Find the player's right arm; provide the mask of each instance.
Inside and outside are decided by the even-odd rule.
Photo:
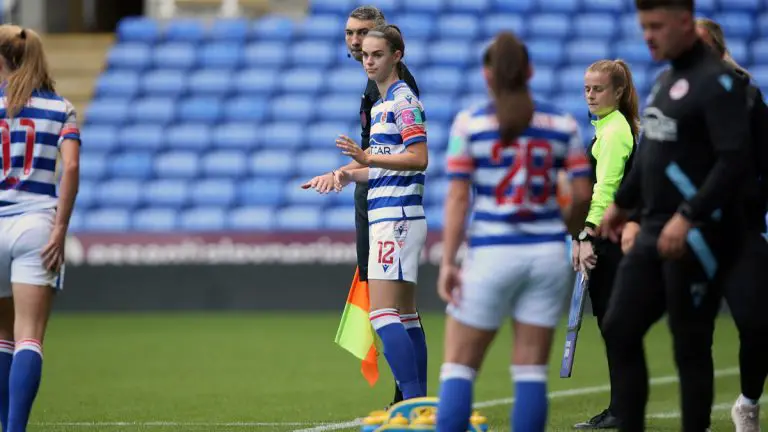
[[[470,114],[467,110],[457,114],[451,129],[449,145],[446,161],[448,174],[450,179],[448,193],[444,205],[443,252],[438,288],[438,293],[444,301],[457,303],[457,290],[460,286],[458,267],[456,263],[457,254],[465,235],[465,223],[470,206],[472,177],[475,167],[474,160],[469,152],[467,127],[470,119]]]

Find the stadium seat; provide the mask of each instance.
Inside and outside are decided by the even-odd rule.
[[[480,35],[480,22],[476,16],[465,14],[451,14],[449,15],[442,15],[437,22],[437,33],[440,38],[445,39],[474,40]]]
[[[284,202],[283,191],[283,187],[285,183],[284,179],[271,178],[267,179],[263,178],[250,179],[238,184],[238,202],[242,205],[264,206],[262,205],[276,206],[280,205]]]
[[[470,91],[475,93],[486,92],[487,87],[482,67],[475,67],[464,72],[467,80],[465,88]]]
[[[246,67],[255,68],[273,68],[280,67],[287,63],[288,59],[288,45],[284,43],[272,41],[273,42],[258,42],[247,45],[244,52],[244,62]]]
[[[99,180],[107,173],[107,158],[104,153],[84,152],[80,157],[79,170],[80,168],[80,178],[87,180]]]
[[[226,213],[223,208],[215,207],[196,207],[181,212],[179,216],[179,229],[192,232],[207,232],[220,231],[225,228]]]
[[[355,213],[354,206],[346,205],[348,206],[341,206],[329,208],[324,211],[322,216],[323,218],[323,228],[336,231],[350,231],[355,229]]]
[[[266,97],[262,96],[242,96],[227,100],[223,121],[238,122],[260,122],[264,120],[267,114],[267,109],[268,105]]]
[[[576,119],[586,118],[589,112],[587,104],[584,95],[577,93],[571,93],[567,94],[562,94],[556,98],[554,102],[557,107],[569,113]]]
[[[177,19],[179,18],[168,21],[164,30],[164,36],[165,40],[170,41],[188,42],[195,43],[202,41],[206,36],[206,29],[205,24],[203,21],[195,19]]]
[[[435,121],[430,121],[427,126],[428,146],[432,149],[447,149],[449,140],[450,129],[453,119],[447,122]],[[462,105],[455,109],[456,113],[460,109],[464,109],[467,107]]]
[[[296,24],[289,17],[274,15],[267,15],[255,20],[252,27],[252,34],[254,38],[266,41],[287,41],[294,37]]]
[[[215,41],[221,41],[241,43],[247,40],[250,27],[250,21],[246,19],[216,19],[213,23],[208,32],[208,38]]]
[[[176,210],[164,208],[148,208],[135,211],[132,216],[131,229],[138,232],[170,232],[176,229],[178,222],[178,214]]]
[[[709,16],[718,10],[717,0],[696,0],[695,4],[696,14],[698,15]]]
[[[324,81],[328,91],[333,94],[343,94],[347,93],[359,95],[366,84],[367,78],[364,69],[359,65],[354,66],[347,66],[336,68],[328,72],[324,78]]]
[[[322,226],[321,212],[320,207],[303,205],[305,206],[291,206],[281,209],[276,212],[276,228],[285,231],[308,231],[319,230]]]
[[[127,42],[113,46],[110,50],[107,56],[107,64],[110,68],[131,69],[137,69],[141,70],[150,66],[152,62],[152,56],[149,46],[138,43]]]
[[[556,79],[557,81],[557,91],[563,93],[574,93],[581,94],[584,87],[584,79],[586,68],[581,66],[568,66],[559,70],[558,70]]]
[[[97,97],[110,97],[131,98],[138,94],[139,90],[139,76],[136,72],[124,70],[119,70],[115,71],[110,71],[103,74],[99,77],[96,83],[95,93]]]
[[[451,95],[458,92],[463,82],[463,75],[460,69],[451,67],[436,67],[423,70],[422,75],[429,78],[421,82],[421,90],[428,94],[433,92],[447,95]]]
[[[239,43],[231,42],[215,42],[201,46],[197,63],[201,67],[211,69],[233,69],[239,67],[243,59],[243,48]]]
[[[329,201],[326,195],[322,195],[311,189],[303,189],[299,187],[312,177],[308,177],[307,179],[301,178],[293,179],[285,183],[283,187],[283,195],[286,200],[286,204],[291,205],[311,205],[320,208],[328,204]],[[317,172],[316,175],[322,172]]]
[[[405,12],[420,13],[425,13],[435,16],[444,10],[446,6],[447,0],[421,0],[419,1],[406,1],[402,2],[402,8]]]
[[[198,156],[194,152],[186,151],[172,151],[157,155],[154,159],[154,171],[157,176],[163,178],[194,178],[198,176],[200,168],[200,164]]]
[[[627,13],[622,15],[619,23],[621,30],[621,35],[624,39],[631,40],[631,39],[642,40],[642,29],[639,23],[638,18],[636,13],[632,12],[633,13]]]
[[[316,105],[313,101],[313,98],[309,96],[293,95],[284,95],[273,98],[269,105],[270,113],[270,118],[274,121],[289,122],[308,123],[316,114]]]
[[[444,219],[444,209],[442,205],[434,205],[425,208],[426,222],[429,230],[434,231],[439,231],[443,229]]]
[[[573,24],[575,36],[582,38],[603,41],[610,41],[616,36],[619,27],[615,17],[607,13],[593,13],[589,14],[582,14],[574,17]]]
[[[450,95],[445,95],[437,93],[431,93],[425,95],[421,100],[424,106],[426,118],[428,123],[427,128],[429,128],[429,122],[435,121],[446,122],[452,121],[453,117],[459,108],[456,103],[456,100]]]
[[[79,210],[86,210],[92,207],[96,202],[96,196],[97,186],[95,181],[85,180],[82,176],[82,161],[81,163],[81,178],[79,183],[77,196],[75,204],[75,208]]]
[[[100,209],[88,211],[85,215],[83,221],[83,228],[88,231],[93,232],[120,232],[127,231],[130,227],[131,214],[128,210],[124,209],[104,208],[106,209]]]
[[[608,43],[599,40],[583,39],[578,39],[568,43],[565,48],[566,52],[566,56],[570,65],[586,67],[599,60],[610,58],[610,51]]]
[[[548,11],[572,14],[573,13],[578,12],[581,8],[582,0],[538,0],[538,9],[541,11]]]
[[[493,10],[503,12],[526,13],[530,12],[534,9],[535,5],[535,0],[516,0],[512,1],[508,0],[491,0],[491,6]]]
[[[130,107],[130,119],[136,122],[140,122],[154,124],[166,124],[174,120],[175,117],[176,105],[174,100],[170,98],[152,97],[146,97],[133,102]]]
[[[81,131],[81,138],[84,143],[86,143],[88,150],[88,154],[94,151],[109,151],[115,149],[118,145],[118,137],[117,130],[114,126],[106,125],[90,125],[82,128]]]
[[[254,124],[245,122],[243,123],[232,122],[219,125],[213,130],[212,138],[212,142],[215,147],[222,148],[227,148],[247,150],[256,148],[259,143],[259,138],[258,127]]]
[[[155,207],[180,208],[188,204],[190,197],[190,183],[186,180],[162,178],[160,179],[148,182],[144,186],[144,200],[147,205]]]
[[[416,67],[422,66],[428,62],[428,54],[427,43],[416,41],[408,42],[406,50],[406,57],[403,62],[412,70]]]
[[[118,125],[123,123],[128,116],[129,104],[127,100],[114,98],[101,98],[91,101],[86,110],[85,116],[87,124],[113,124]]]
[[[605,12],[618,14],[624,11],[624,5],[622,1],[614,0],[589,0],[587,1],[583,1],[582,5],[584,9],[589,12]]]
[[[119,41],[133,41],[147,43],[152,43],[158,40],[161,36],[161,32],[157,22],[153,19],[142,16],[124,17],[118,24],[116,33]]]
[[[768,40],[756,40],[751,44],[750,51],[751,60],[754,65],[768,65]]]
[[[335,141],[338,136],[343,134],[349,136],[359,142],[360,138],[360,128],[359,124],[354,134],[350,135],[347,122],[341,121],[322,121],[324,122],[314,123],[309,127],[307,135],[307,145],[312,148],[317,149],[324,149],[328,151],[335,151],[339,150],[335,146]]]
[[[301,38],[312,40],[333,40],[337,39],[344,34],[345,21],[341,15],[326,14],[320,15],[311,15],[305,18],[300,24],[298,33]]]
[[[401,6],[402,0],[377,0],[376,3],[377,7],[384,12],[387,17],[390,17],[394,13],[399,11]],[[370,0],[357,0],[353,3],[355,7],[370,5]],[[397,22],[396,20],[391,22]],[[344,13],[348,13],[348,11]]]
[[[222,70],[205,69],[199,70],[190,75],[188,83],[190,92],[194,95],[207,96],[223,96],[229,94],[234,85],[234,76],[231,72]]]
[[[751,57],[746,41],[742,39],[738,39],[736,40],[729,40],[727,43],[728,49],[732,57],[738,64],[745,65],[750,61]]]
[[[567,14],[543,13],[532,15],[529,20],[528,29],[528,35],[532,37],[543,38],[550,38],[563,39],[570,36],[571,30],[571,22]]]
[[[535,69],[534,74],[529,83],[529,85],[532,91],[539,94],[549,94],[555,87],[555,74],[553,68],[543,66]]]
[[[114,179],[100,183],[97,192],[96,190],[98,204],[102,207],[127,208],[132,208],[138,205],[142,197],[142,185],[138,180],[122,179]]]
[[[349,13],[354,7],[354,0],[310,0],[309,5],[311,14],[333,14],[344,15]]]
[[[279,80],[279,90],[286,93],[298,93],[302,95],[312,95],[320,90],[328,78],[320,69],[308,67],[284,70],[280,73]]]
[[[228,212],[226,224],[227,229],[241,231],[272,231],[275,224],[274,209],[267,206],[246,206],[236,208]]]
[[[447,177],[430,177],[425,181],[424,198],[424,206],[437,205],[442,205],[448,193],[449,181]]]
[[[240,178],[246,175],[247,171],[248,161],[244,153],[236,150],[220,150],[213,151],[205,155],[202,159],[202,170],[204,175],[212,177],[225,177]]]
[[[468,14],[481,15],[486,13],[490,7],[490,0],[448,0],[447,10],[452,13]]]
[[[127,151],[127,152],[109,156],[108,161],[108,172],[112,177],[119,178],[124,178],[143,179],[147,178],[151,175],[152,167],[152,154],[148,152],[136,151]]]
[[[296,164],[296,159],[291,152],[283,150],[262,150],[253,154],[249,159],[249,169],[251,174],[258,177],[283,178],[294,175]]]
[[[224,111],[221,100],[219,98],[211,96],[195,96],[178,102],[178,117],[179,121],[196,122],[217,122],[223,117]]]
[[[141,85],[141,89],[144,94],[154,96],[158,96],[177,97],[184,93],[187,87],[187,78],[188,74],[183,71],[177,70],[154,70],[143,75]]]
[[[768,10],[767,10],[758,16],[756,23],[758,30],[759,35],[762,39],[768,37]]]
[[[443,66],[449,66],[464,67],[473,62],[475,52],[472,52],[470,43],[462,40],[441,40],[430,45],[427,50],[429,61],[432,65]],[[406,53],[408,52],[406,46]]]
[[[446,170],[445,163],[445,153],[439,147],[434,149],[430,148],[429,159],[428,167],[426,171],[426,183],[425,187],[428,187],[432,179],[439,178],[444,174]]]
[[[119,138],[119,146],[124,149],[143,150],[148,150],[155,151],[161,149],[165,144],[165,130],[162,125],[150,124],[143,124],[139,123],[126,126],[120,129]]]
[[[274,69],[244,69],[235,76],[235,91],[240,95],[247,95],[256,94],[266,96],[271,94],[276,89],[278,81],[278,71]]]
[[[764,64],[751,68],[750,73],[755,82],[763,88],[768,84],[768,64]]]
[[[564,60],[564,51],[561,40],[536,39],[527,44],[531,60],[538,68],[542,66],[547,66],[551,67],[560,65]],[[537,70],[534,70],[534,77],[537,73]]]
[[[355,199],[354,197],[355,185],[349,185],[343,189],[339,192],[334,192],[330,194],[330,204],[338,206],[354,206]]]
[[[493,38],[497,34],[502,31],[511,31],[518,37],[525,38],[527,27],[523,15],[507,13],[505,14],[491,14],[485,15],[483,23],[481,27],[482,37],[489,39]]]
[[[735,38],[743,38],[748,39],[753,37],[755,33],[755,21],[749,14],[740,12],[723,12],[714,15],[713,19],[721,25],[724,33],[729,40]]]
[[[718,0],[719,6],[721,10],[734,11],[750,13],[754,13],[767,8],[768,4],[760,0]],[[698,1],[697,6],[698,8]]]
[[[191,202],[196,206],[229,206],[235,202],[237,195],[235,181],[231,179],[221,178],[212,178],[210,179],[200,180],[194,183],[190,187],[190,192]]]
[[[633,39],[624,39],[616,42],[613,47],[613,53],[612,57],[622,59],[631,64],[647,64],[653,61],[647,44],[641,40]]]
[[[343,161],[339,153],[336,148],[330,147],[327,149],[319,150],[311,150],[305,151],[298,155],[296,165],[297,169],[296,174],[302,177],[311,178],[320,174],[329,172],[348,162],[346,156]]]
[[[289,50],[289,56],[292,63],[296,65],[316,67],[317,68],[329,66],[334,60],[335,49],[333,43],[316,40],[300,42],[292,45]]]
[[[429,41],[434,35],[436,31],[436,23],[432,16],[425,14],[407,13],[397,16],[393,22],[396,23],[403,33],[408,38],[408,42],[406,46],[406,56],[409,56],[410,45],[412,41]]]
[[[169,42],[156,46],[153,51],[153,65],[159,69],[189,69],[195,66],[196,60],[195,47],[192,43]]]
[[[323,121],[359,121],[360,99],[344,95],[339,96],[328,96],[321,98],[318,105],[317,118]]]
[[[476,107],[479,104],[487,102],[489,99],[488,91],[484,89],[480,92],[472,92],[468,93],[461,98],[460,106],[464,109],[468,109],[472,107]]]

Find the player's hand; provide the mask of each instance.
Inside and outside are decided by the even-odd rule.
[[[342,170],[337,170],[333,172],[334,180],[334,186],[337,192],[339,192],[345,187],[352,182],[352,177],[348,171]]]
[[[445,265],[445,264],[440,267],[438,282],[438,293],[441,299],[448,303],[455,305],[459,305],[461,294],[461,276],[459,267],[455,265]]]
[[[43,260],[44,269],[55,273],[59,271],[64,263],[64,254],[66,235],[66,230],[61,228],[54,228],[51,233],[49,241],[43,249],[41,256]]]
[[[593,269],[596,265],[597,261],[597,257],[594,251],[592,243],[588,241],[582,242],[579,249],[579,269],[587,278],[589,274],[589,271]]]
[[[663,258],[672,259],[676,259],[682,257],[686,250],[687,236],[692,224],[684,217],[677,212],[665,225],[661,233],[657,242],[657,246],[659,253]]]
[[[581,243],[576,240],[572,240],[572,254],[571,259],[572,259],[571,263],[573,268],[576,272],[580,271],[580,264],[579,260],[580,254],[580,247]]]
[[[334,184],[334,177],[333,173],[328,173],[315,177],[309,181],[301,185],[302,189],[315,189],[318,193],[322,194],[326,194],[335,189]]]
[[[621,247],[624,254],[628,253],[634,245],[635,240],[640,230],[640,226],[638,223],[630,221],[625,224],[622,232],[621,239]]]
[[[354,140],[344,135],[340,135],[336,142],[336,146],[342,150],[342,154],[349,156],[356,161],[361,164],[365,166],[369,166],[369,154],[362,149]]]
[[[624,224],[628,218],[627,212],[619,208],[614,204],[612,203],[606,211],[600,224],[596,229],[596,234],[603,238],[609,238],[612,242],[617,243],[620,241],[621,231]]]

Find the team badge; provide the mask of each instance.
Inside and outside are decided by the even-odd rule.
[[[687,94],[689,90],[689,83],[685,78],[681,78],[670,88],[669,95],[673,100],[679,100],[683,98]]]
[[[382,111],[380,121],[380,123],[385,124],[387,123],[387,118],[388,114],[386,111]]]
[[[404,242],[406,238],[408,230],[408,220],[401,220],[394,223],[394,237],[400,248],[403,248]]]

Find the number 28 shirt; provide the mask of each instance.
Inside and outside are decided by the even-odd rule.
[[[468,236],[469,247],[530,244],[565,240],[566,229],[557,198],[557,172],[566,169],[570,178],[590,176],[590,167],[576,121],[569,115],[550,105],[537,102],[531,124],[516,140],[508,145],[502,145],[494,105],[489,101],[458,113],[453,123],[447,159],[447,170],[450,178],[471,180],[474,194],[473,213]]]

